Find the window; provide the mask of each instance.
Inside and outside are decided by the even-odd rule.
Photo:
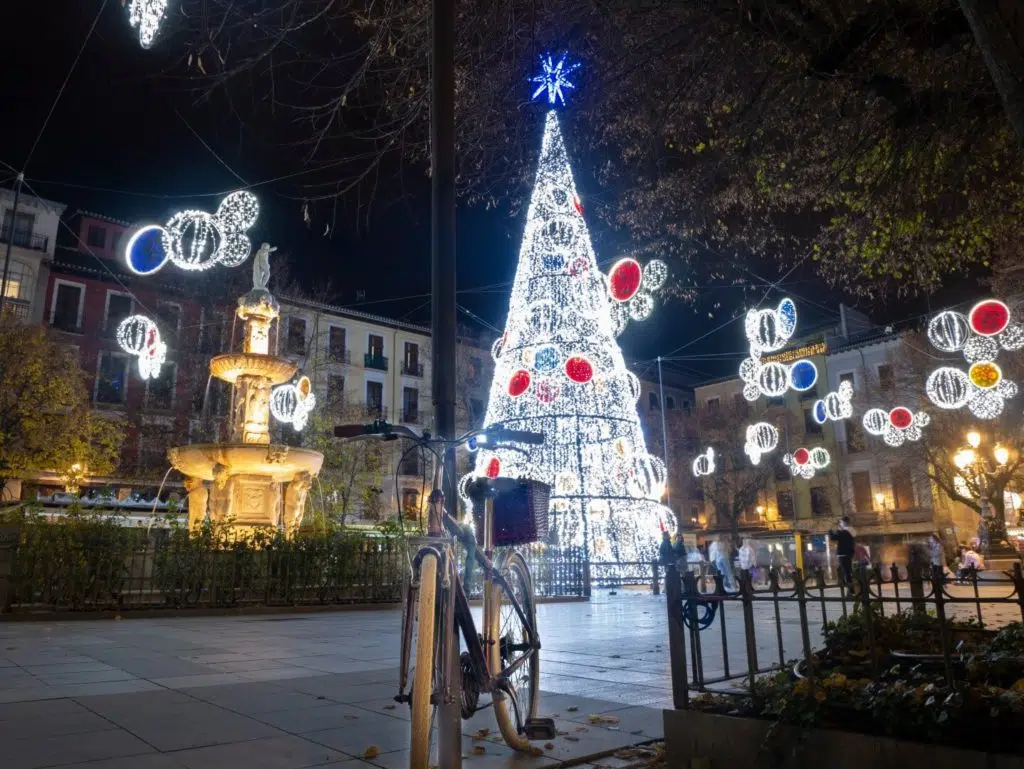
[[[174,442],[173,428],[169,425],[161,424],[145,424],[140,428],[138,462],[140,471],[162,471],[167,465],[166,451]]]
[[[51,324],[57,328],[68,331],[80,331],[82,298],[84,293],[84,287],[80,285],[57,282],[55,286],[55,290],[51,312]]]
[[[176,364],[170,363],[161,367],[160,376],[156,379],[147,380],[147,387],[146,404],[148,408],[158,410],[170,410],[173,406],[173,400],[176,376]]]
[[[129,358],[125,356],[104,351],[100,353],[95,395],[95,402],[99,404],[121,404],[125,402],[126,396]]]
[[[119,230],[117,231],[112,231],[111,238],[110,249],[116,252],[119,248],[121,244],[123,237],[123,231]]]
[[[30,238],[34,230],[35,214],[23,212],[18,212],[14,219],[14,224],[13,231],[14,235],[13,242],[17,245],[25,245],[24,241]],[[2,231],[4,240],[10,237],[13,209],[6,209],[3,216]]]
[[[719,398],[709,398],[706,402],[707,411],[710,413],[715,414],[719,412],[720,406],[720,402]]]
[[[403,517],[417,517],[420,511],[420,494],[418,490],[406,488],[402,490],[402,507]]]
[[[794,516],[794,512],[792,492],[785,490],[780,490],[776,492],[776,501],[779,518],[782,520],[792,519]]]
[[[219,353],[221,349],[221,342],[223,330],[223,316],[218,313],[211,312],[208,315],[204,312],[201,329],[200,338],[200,352],[207,354],[212,354]]]
[[[4,296],[9,299],[30,301],[34,289],[33,270],[23,263],[12,260],[8,270],[7,281],[4,291]]]
[[[822,434],[822,425],[815,420],[812,409],[803,409],[804,419],[804,430],[807,435],[818,435]]]
[[[828,517],[832,516],[832,508],[827,487],[810,487],[810,494],[812,514],[818,517]]]
[[[112,332],[116,330],[121,321],[133,314],[133,298],[129,295],[108,291],[106,298],[106,311],[104,325],[104,329]]]
[[[648,395],[648,402],[649,410],[654,411],[660,410],[660,406],[658,397],[656,393],[650,392]]]
[[[735,393],[733,396],[733,404],[735,413],[739,416],[743,417],[747,416],[749,408],[749,403],[743,395],[742,393]]]
[[[416,388],[405,387],[403,390],[403,403],[402,422],[414,423],[418,422],[419,416],[418,412],[419,400],[419,390]]]
[[[168,337],[176,336],[180,329],[181,308],[178,304],[158,302],[155,309],[159,328],[166,342]]]
[[[328,378],[328,386],[327,393],[329,403],[340,405],[344,403],[345,385],[345,379],[343,376],[331,375]]]
[[[894,510],[901,511],[907,511],[916,508],[916,503],[912,478],[908,465],[895,465],[890,470]]]
[[[88,225],[87,232],[86,242],[88,246],[96,248],[106,248],[106,228],[99,225]]]
[[[483,420],[485,416],[485,411],[482,399],[472,398],[469,401],[469,426],[474,428],[482,426]]]
[[[422,457],[420,449],[416,449],[405,454],[402,458],[399,465],[399,475],[410,476],[417,476],[422,474]]]
[[[846,433],[847,453],[858,453],[865,450],[865,439],[863,429],[860,421],[856,418],[844,420],[844,425]]]
[[[376,416],[380,416],[383,406],[383,383],[375,381],[366,381],[366,404],[369,413]]]
[[[404,347],[404,352],[403,373],[412,376],[422,376],[422,371],[419,359],[419,345],[411,342],[405,342]]]
[[[305,355],[306,351],[306,319],[298,317],[289,317],[286,341],[286,353],[293,355]]]
[[[840,383],[847,382],[856,389],[855,376],[854,372],[844,372],[839,375],[838,379]]]
[[[468,360],[468,367],[467,376],[469,381],[474,383],[478,382],[483,375],[483,366],[482,359],[477,356],[471,356]]]
[[[328,354],[331,359],[336,362],[346,362],[346,329],[335,326],[329,327]]]
[[[669,395],[665,397],[666,407],[667,410],[673,410],[676,408],[674,396]]]
[[[378,335],[370,334],[368,337],[368,355],[373,358],[379,358],[383,357],[384,343],[383,337]]]
[[[892,366],[888,364],[882,364],[877,367],[879,386],[882,392],[891,393],[894,388],[894,376]]]
[[[858,472],[852,472],[850,476],[853,493],[856,512],[869,512],[874,509],[873,502],[872,487],[870,473],[866,471],[860,471]]]
[[[784,464],[781,458],[777,457],[774,466],[774,477],[776,481],[786,481],[792,479],[792,474],[788,466]]]

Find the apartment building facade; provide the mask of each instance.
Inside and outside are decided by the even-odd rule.
[[[5,315],[34,323],[43,323],[46,289],[48,284],[49,264],[54,257],[61,219],[66,207],[62,204],[21,192],[15,205],[15,193],[11,190],[0,188],[0,275],[6,268],[6,282],[3,289]],[[9,265],[6,258],[9,252],[10,258]]]

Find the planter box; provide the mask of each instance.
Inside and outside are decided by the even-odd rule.
[[[664,710],[663,714],[666,749],[666,766],[672,769],[690,769],[691,765],[709,769],[753,769],[758,766],[780,769],[909,769],[916,767],[931,769],[1024,769],[1024,757],[1004,754],[988,754],[983,752],[827,729],[812,729],[799,736],[793,727],[781,727],[771,736],[771,748],[761,749],[773,724],[769,721],[684,710]]]

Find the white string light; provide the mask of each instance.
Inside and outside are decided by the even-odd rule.
[[[919,441],[922,436],[922,428],[929,424],[930,418],[927,413],[920,411],[916,413],[905,407],[896,407],[888,411],[878,408],[870,408],[863,416],[862,423],[866,431],[872,435],[882,437],[885,443],[892,447],[899,447],[906,441]]]
[[[116,330],[115,336],[120,348],[137,357],[139,374],[144,380],[158,378],[161,368],[166,360],[167,346],[161,339],[158,327],[151,319],[143,315],[132,315],[121,321]]]
[[[694,459],[692,465],[692,471],[694,476],[699,477],[710,475],[714,473],[716,469],[715,458],[715,453],[712,447],[708,447],[705,451]]]
[[[168,0],[129,0],[128,13],[130,26],[138,29],[139,41],[142,48],[147,49],[151,47],[159,31],[160,26],[165,16]]]
[[[790,298],[784,298],[776,309],[750,309],[746,315],[744,327],[749,346],[749,357],[741,362],[739,370],[740,378],[744,382],[743,395],[749,401],[755,401],[762,396],[771,398],[780,397],[790,388],[801,392],[811,389],[816,384],[818,373],[815,365],[810,360],[802,359],[788,365],[778,362],[761,362],[761,356],[766,352],[774,352],[784,348],[795,330],[797,317],[795,304]]]
[[[671,512],[659,503],[665,487],[664,463],[648,453],[636,407],[639,390],[637,378],[628,371],[613,334],[612,306],[626,303],[612,301],[609,280],[598,269],[556,114],[549,111],[504,332],[492,349],[495,365],[485,423],[544,433],[544,444],[497,447],[478,452],[473,474],[531,478],[551,485],[551,530],[557,544],[585,546],[592,560],[634,562],[655,556],[660,528],[676,529]],[[648,288],[642,271],[629,277],[637,283],[627,301]]]
[[[652,293],[663,285],[668,275],[668,266],[659,260],[652,260],[643,268],[635,259],[628,257],[616,262],[609,272],[607,280],[609,295],[612,301],[612,325],[614,334],[618,336],[627,327],[629,319],[640,321],[646,320],[653,313],[655,302]]]
[[[290,424],[295,431],[300,431],[306,426],[309,415],[316,404],[316,400],[309,378],[303,375],[295,384],[285,384],[275,388],[272,393],[270,405],[271,414],[279,421]]]
[[[226,196],[214,214],[196,210],[185,210],[174,214],[164,227],[162,233],[163,248],[171,262],[182,269],[193,271],[203,271],[219,265],[233,267],[240,265],[249,257],[251,244],[245,231],[252,227],[258,217],[258,199],[248,191],[238,191]],[[127,251],[126,257],[131,267],[132,253]]]
[[[853,413],[852,401],[853,387],[849,381],[842,381],[837,391],[830,392],[822,399],[816,401],[812,410],[812,416],[818,424],[823,424],[827,421],[840,421],[852,417]]]
[[[746,427],[746,432],[744,450],[753,465],[758,465],[762,456],[776,449],[779,441],[779,432],[775,426],[766,422],[759,422]]]
[[[943,409],[954,410],[965,406],[979,419],[994,419],[1003,412],[1005,400],[1016,396],[1018,388],[1014,382],[1005,378],[1001,369],[995,361],[1001,348],[1012,351],[1024,348],[1024,326],[1012,321],[1011,312],[1005,303],[995,299],[987,299],[975,304],[967,315],[951,310],[942,311],[929,321],[927,335],[932,345],[941,351],[949,353],[960,351],[970,365],[967,372],[950,366],[939,367],[930,373],[925,384],[926,393],[931,402]]]
[[[831,459],[828,450],[822,447],[816,447],[809,449],[802,447],[791,453],[784,454],[783,462],[789,467],[793,477],[800,477],[804,479],[811,479],[817,471],[828,467]]]

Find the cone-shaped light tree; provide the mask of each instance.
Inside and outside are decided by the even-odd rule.
[[[555,109],[547,113],[538,170],[529,208],[505,331],[492,350],[496,362],[485,424],[501,423],[509,428],[542,432],[547,437],[543,445],[479,450],[474,474],[539,480],[551,485],[551,534],[558,545],[583,545],[592,560],[626,562],[649,558],[654,554],[662,528],[674,530],[673,514],[660,503],[665,483],[664,463],[647,452],[636,405],[640,392],[638,378],[627,369],[615,337],[614,306],[635,295],[646,277],[634,261],[606,277],[598,269]],[[549,85],[550,103],[556,101]]]

